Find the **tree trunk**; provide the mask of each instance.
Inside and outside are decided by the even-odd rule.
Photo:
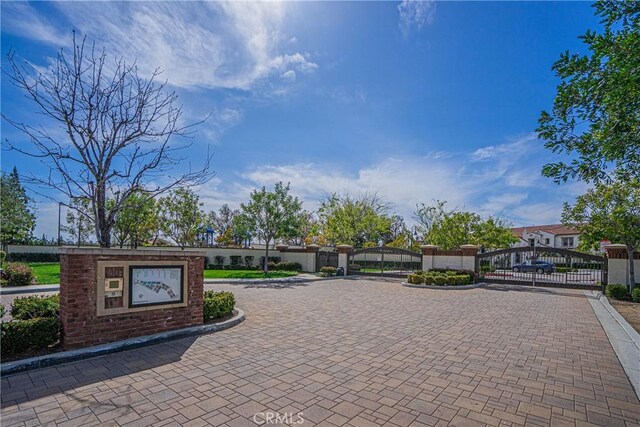
[[[634,257],[635,251],[632,245],[627,245],[628,267],[628,280],[630,292],[634,289],[635,285],[635,278]]]
[[[270,239],[266,241],[266,246],[264,263],[263,267],[263,271],[266,275],[268,272],[268,260]]]

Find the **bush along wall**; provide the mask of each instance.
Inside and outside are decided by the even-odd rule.
[[[6,257],[7,261],[16,262],[60,262],[60,254],[56,253],[9,253]]]
[[[13,320],[0,323],[1,354],[3,358],[19,356],[23,353],[44,350],[58,343],[61,336],[61,326],[59,318],[59,295],[52,296],[35,296],[16,298],[12,304],[11,313]]]
[[[224,291],[220,292],[210,291],[205,291],[204,296],[204,307],[203,311],[205,323],[209,321],[228,316],[232,314],[235,304],[235,298],[233,292]]]
[[[2,278],[0,282],[0,285],[5,286],[25,286],[35,284],[35,277],[32,268],[25,264],[9,262],[5,265],[2,272]]]

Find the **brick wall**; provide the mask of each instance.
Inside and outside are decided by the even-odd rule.
[[[203,255],[191,253],[182,253],[175,251],[169,254],[156,252],[142,254],[134,251],[111,249],[68,249],[61,256],[60,297],[60,312],[63,331],[63,344],[66,349],[70,349],[106,343],[134,337],[203,324]],[[187,307],[158,308],[150,310],[98,316],[97,307],[97,266],[98,261],[134,261],[142,265],[147,261],[187,261],[186,281],[184,290],[187,301]]]

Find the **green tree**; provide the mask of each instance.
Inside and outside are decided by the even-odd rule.
[[[322,201],[318,213],[324,236],[333,244],[348,244],[355,247],[376,246],[388,236],[392,220],[387,214],[389,210],[388,204],[376,194],[364,193],[356,197],[346,194],[333,193]]]
[[[640,248],[640,180],[635,179],[628,182],[624,181],[615,181],[609,184],[603,183],[598,183],[583,195],[578,197],[574,205],[565,204],[563,212],[563,222],[576,228],[580,231],[580,243],[581,249],[591,249],[597,247],[600,241],[607,239],[615,243],[620,243],[626,245],[628,260],[628,283],[633,290],[635,283],[633,256]]]
[[[87,214],[90,208],[90,199],[81,197],[71,199],[71,202],[67,205],[68,209],[66,213],[66,225],[61,226],[61,231],[69,235],[70,243],[77,243],[79,247],[83,243],[88,243],[94,232],[95,226],[92,216]]]
[[[276,182],[273,191],[268,191],[264,186],[259,190],[252,191],[249,202],[241,204],[241,212],[236,221],[239,231],[246,232],[265,242],[265,259],[263,268],[266,273],[268,269],[269,246],[277,239],[285,239],[293,237],[299,233],[302,204],[298,198],[289,194],[290,189],[289,184],[285,185],[281,182]]]
[[[32,206],[32,200],[27,196],[25,188],[21,184],[18,173],[15,166],[10,174],[2,173],[0,177],[0,237],[2,241],[2,246],[6,247],[7,244],[18,243],[26,243],[31,239],[33,231],[35,227],[35,215]]]
[[[420,229],[424,234],[424,241],[448,250],[453,249],[465,244],[473,244],[482,246],[488,249],[504,248],[517,241],[510,229],[510,224],[500,218],[490,217],[486,219],[472,212],[450,210],[446,210],[446,202],[436,201],[434,206],[418,205],[414,216],[418,219]]]
[[[192,246],[196,244],[198,235],[203,228],[206,220],[205,214],[201,208],[203,204],[199,200],[199,196],[189,189],[181,188],[173,191],[168,195],[159,199],[160,223],[160,228],[165,236],[170,239],[182,249],[188,246]]]
[[[544,166],[543,175],[551,177],[558,183],[574,178],[588,182],[608,181],[617,176],[624,179],[637,179],[640,175],[640,1],[599,1],[594,4],[596,14],[602,18],[603,32],[588,31],[581,37],[590,52],[586,55],[564,52],[552,68],[562,81],[558,87],[552,111],[541,113],[537,131],[540,138],[546,141],[545,146],[554,152],[574,155],[570,163],[560,162],[551,163]]]
[[[158,207],[155,199],[144,192],[138,191],[129,196],[126,203],[123,208],[118,210],[113,228],[113,236],[115,241],[121,248],[126,244],[133,248],[137,248],[139,245],[149,241],[155,236],[160,224]]]
[[[217,233],[216,242],[222,246],[229,246],[234,244],[234,232],[235,234],[234,225],[235,219],[240,212],[237,208],[232,210],[226,203],[216,212],[211,210],[207,216],[207,224]]]

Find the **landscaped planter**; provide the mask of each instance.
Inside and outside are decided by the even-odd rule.
[[[433,289],[454,290],[458,290],[471,289],[479,287],[483,285],[482,283],[479,283],[467,285],[436,285],[416,284],[412,284],[405,282],[401,282],[402,286],[414,288]]]

